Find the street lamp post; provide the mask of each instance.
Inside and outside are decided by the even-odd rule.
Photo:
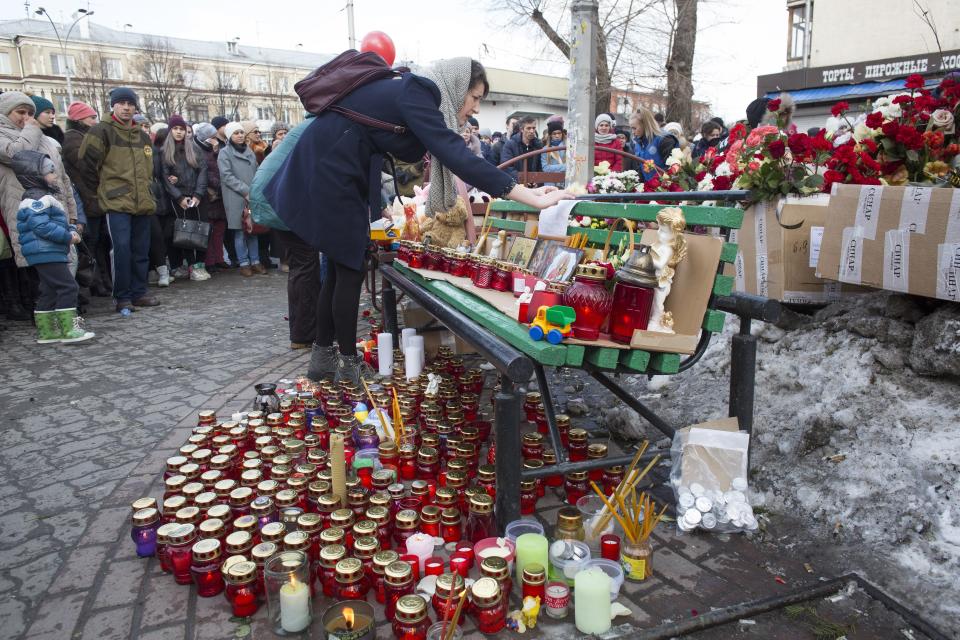
[[[68,62],[67,45],[73,30],[80,21],[93,15],[95,11],[90,11],[81,8],[77,10],[80,16],[76,18],[67,31],[65,37],[61,38],[57,25],[44,7],[40,7],[34,12],[38,15],[43,15],[47,17],[53,29],[59,43],[63,55],[64,69],[66,79],[68,98],[71,103],[74,101],[70,71]]]

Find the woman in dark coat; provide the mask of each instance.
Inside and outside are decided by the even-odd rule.
[[[198,216],[201,221],[206,221],[205,203],[207,184],[207,166],[205,156],[188,133],[189,127],[182,117],[175,114],[168,119],[168,135],[162,146],[161,163],[163,185],[175,214],[186,217],[188,210],[196,210],[190,216]],[[211,277],[205,269],[203,261],[196,251],[185,251],[178,254],[189,256],[189,279],[197,281],[207,280]],[[176,265],[180,266],[179,256]]]
[[[341,106],[379,120],[407,127],[402,134],[361,125],[335,112],[325,111],[312,122],[265,189],[267,199],[284,223],[306,242],[324,253],[330,264],[321,292],[321,311],[308,374],[313,380],[333,376],[338,380],[358,381],[362,361],[355,350],[359,301],[363,279],[370,220],[380,216],[380,175],[384,153],[406,162],[417,162],[428,150],[432,156],[431,184],[426,214],[430,215],[449,210],[457,203],[454,175],[495,197],[505,197],[542,209],[573,196],[553,188],[530,189],[516,183],[510,176],[469,151],[460,134],[468,117],[477,113],[480,100],[488,94],[489,86],[483,65],[466,57],[440,61],[421,74],[405,73],[398,79],[382,79],[359,87],[339,102]]]

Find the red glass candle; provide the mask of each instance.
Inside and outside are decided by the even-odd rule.
[[[464,530],[464,539],[468,540],[474,544],[485,538],[497,535],[496,526],[493,515],[493,500],[487,493],[473,495],[470,500],[470,510]]]
[[[568,446],[569,460],[572,462],[587,461],[588,453],[587,431],[583,429],[576,428],[570,430],[568,434]]]
[[[413,594],[414,588],[414,580],[411,566],[407,562],[397,561],[388,566],[385,571],[385,616],[387,620],[392,620],[395,615],[398,600],[403,596]]]
[[[434,537],[441,537],[440,524],[441,512],[440,508],[435,505],[427,505],[422,508],[420,516],[421,520],[420,531]]]
[[[419,557],[413,554],[402,554],[399,559],[404,562],[410,565],[415,581],[419,581],[420,577],[419,567],[420,563]]]
[[[458,573],[445,573],[437,578],[436,589],[432,599],[432,605],[438,620],[451,619],[458,604],[458,598],[464,587],[464,580]],[[458,620],[458,625],[463,625],[465,616],[461,615]]]
[[[444,509],[441,514],[441,531],[444,542],[459,542],[462,538],[462,520],[460,512],[456,507],[449,507]]]
[[[544,485],[552,487],[558,487],[563,486],[563,477],[560,473],[547,476],[544,480]],[[555,450],[551,449],[544,450],[543,461],[545,466],[556,465],[557,462]]]
[[[408,595],[400,597],[396,605],[396,614],[391,625],[395,640],[425,640],[428,629],[431,623],[428,614],[426,601],[420,595]]]
[[[225,576],[226,583],[225,596],[231,606],[232,614],[240,618],[253,616],[259,608],[259,602],[255,584],[256,576],[256,565],[252,562],[237,562],[230,566]]]
[[[450,558],[450,570],[466,579],[469,575],[469,561],[465,554],[458,552],[454,552]]]
[[[345,558],[338,562],[335,568],[337,591],[336,596],[341,600],[364,600],[369,590],[369,585],[364,573],[362,562],[356,558]]]
[[[598,443],[588,445],[587,456],[588,460],[600,460],[606,458],[608,453],[608,448],[606,444]],[[603,475],[603,469],[591,469],[588,473],[590,480],[597,483],[601,482]]]
[[[591,264],[584,264],[577,267],[574,283],[563,294],[564,304],[573,308],[576,313],[576,318],[573,324],[574,337],[585,340],[595,340],[599,338],[599,330],[609,315],[613,306],[613,295],[606,289],[606,268],[599,265]]]
[[[497,556],[489,556],[481,561],[480,566],[480,574],[484,577],[490,577],[496,579],[500,585],[502,593],[508,597],[512,590],[512,575],[508,563],[504,558]]]
[[[219,540],[213,539],[205,539],[195,543],[192,548],[191,574],[199,597],[212,597],[220,594],[224,589],[224,580],[220,570],[220,563],[221,549]]]
[[[491,288],[498,291],[507,291],[512,289],[512,264],[503,262],[494,262],[494,272],[491,281]]]
[[[615,534],[603,534],[601,537],[601,542],[600,549],[602,558],[616,562],[620,562],[620,537]]]
[[[444,572],[444,561],[441,557],[435,556],[431,556],[424,561],[425,574],[426,576],[435,575],[442,575]]]
[[[602,487],[606,495],[611,495],[617,486],[622,482],[624,475],[624,466],[617,466],[604,469],[602,473]]]
[[[396,514],[394,525],[393,539],[396,549],[406,549],[406,540],[417,531],[420,522],[419,515],[414,509],[403,509]]]
[[[189,524],[179,525],[168,535],[167,553],[175,579],[178,584],[190,584],[194,581],[191,573],[192,557],[192,547],[196,534],[194,526]]]
[[[336,570],[336,566],[338,562],[346,557],[346,548],[338,544],[332,544],[321,549],[320,560],[320,573],[319,577],[322,585],[324,595],[328,597],[336,597],[337,593]]]
[[[486,577],[478,580],[473,585],[471,589],[474,615],[478,629],[481,633],[490,635],[498,633],[505,628],[507,611],[507,604],[506,600],[501,592],[499,583],[495,579]]]
[[[529,515],[535,513],[538,497],[536,482],[533,480],[526,480],[521,482],[520,491],[520,511],[521,515]]]
[[[542,602],[545,598],[545,592],[546,570],[540,563],[530,563],[525,566],[522,575],[522,598],[533,597],[539,597]]]
[[[476,267],[472,278],[472,282],[475,287],[483,289],[487,289],[491,288],[494,274],[494,259],[482,257],[475,261]]]
[[[615,284],[613,295],[612,308],[610,319],[610,334],[612,339],[617,342],[627,344],[631,342],[635,329],[647,330],[654,294],[654,290],[649,287],[641,287],[620,281]]]
[[[385,603],[386,588],[385,585],[385,572],[387,567],[394,562],[399,561],[399,556],[394,550],[376,552],[373,558],[373,576],[371,588],[374,591],[377,602],[381,604]]]
[[[587,472],[571,472],[566,475],[565,486],[567,503],[571,505],[576,505],[578,500],[582,497],[587,494],[588,489],[587,480]]]

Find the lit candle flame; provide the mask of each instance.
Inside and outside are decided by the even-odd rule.
[[[343,615],[346,622],[347,630],[351,630],[354,628],[355,620],[354,610],[348,606],[343,609]]]

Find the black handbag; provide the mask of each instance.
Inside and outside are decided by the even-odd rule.
[[[176,203],[172,203],[175,217],[172,244],[177,248],[199,251],[207,250],[210,232],[210,223],[201,221],[199,207],[183,210]],[[197,220],[188,218],[192,209],[196,214]]]
[[[82,287],[89,287],[95,282],[99,280],[99,270],[95,258],[85,242],[81,241],[77,246],[78,262],[78,266],[75,278],[78,284]]]

